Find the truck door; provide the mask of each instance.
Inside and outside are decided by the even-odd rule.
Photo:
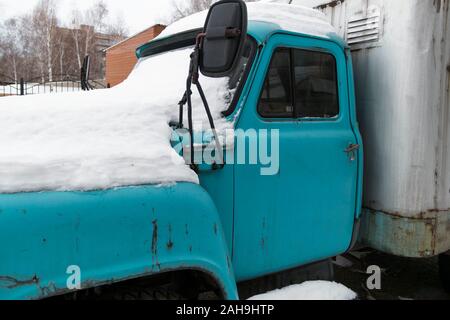
[[[357,196],[358,157],[360,157],[358,135],[353,130],[349,98],[346,57],[343,48],[331,41],[278,34],[271,37],[264,49],[250,93],[237,125],[246,138],[257,136],[260,149],[262,140],[267,138],[269,153],[278,151],[272,146],[273,138],[279,141],[279,164],[271,163],[272,170],[260,170],[269,167],[268,163],[255,165],[250,163],[235,165],[235,212],[233,257],[237,280],[245,280],[322,260],[345,252],[350,247],[355,219]],[[236,158],[242,152],[237,141]],[[277,158],[272,154],[272,162]]]

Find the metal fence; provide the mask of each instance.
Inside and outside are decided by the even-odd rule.
[[[38,77],[26,80],[21,78],[17,81],[5,75],[0,74],[0,97],[5,96],[17,96],[52,93],[71,92],[93,90],[107,87],[101,81],[91,80],[84,82],[79,76],[67,75],[57,75],[53,77],[54,81],[47,81],[41,77]]]

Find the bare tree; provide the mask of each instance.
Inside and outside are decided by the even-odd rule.
[[[64,63],[66,51],[66,45],[65,36],[63,32],[57,32],[57,41],[58,45],[57,48],[57,52],[59,59],[59,73],[62,77],[64,74]]]
[[[85,14],[85,33],[86,31],[85,39],[84,56],[88,55],[96,32],[100,32],[104,31],[105,27],[105,19],[107,18],[109,11],[106,4],[102,0],[98,0],[90,9],[88,9]]]
[[[18,67],[21,53],[20,42],[20,22],[15,18],[11,18],[6,21],[2,27],[0,35],[1,40],[0,49],[2,56],[6,63],[5,69],[9,68],[11,70],[4,70],[5,73],[10,73],[7,71],[12,71],[13,78],[16,83],[18,82]]]
[[[91,7],[84,12],[77,9],[72,10],[71,25],[71,33],[74,41],[77,58],[78,67],[82,68],[82,58],[90,53],[92,47],[96,32],[100,32],[104,30],[106,25],[105,20],[108,15],[108,9],[106,4],[101,0],[99,0]]]
[[[82,32],[81,28],[82,22],[82,14],[78,9],[74,9],[72,12],[71,26],[70,31],[75,45],[75,49],[78,66],[80,70],[82,66],[82,60],[80,48],[80,44],[82,40]]]
[[[91,7],[84,11],[73,9],[71,17],[70,32],[72,37],[76,56],[76,61],[78,65],[78,69],[81,69],[83,58],[88,55],[96,55],[95,49],[96,43],[96,37],[99,33],[108,32],[114,28],[114,36],[116,33],[121,35],[126,29],[124,26],[122,30],[119,30],[118,26],[109,26],[106,22],[109,12],[107,5],[103,0],[97,0]],[[125,24],[122,20],[121,22],[125,27]]]
[[[184,1],[176,0],[172,0],[172,4],[174,13],[173,12],[172,20],[175,21],[192,14],[198,12],[205,10],[210,7],[215,0],[194,0]]]
[[[121,41],[128,32],[124,19],[119,16],[115,21],[107,24],[108,9],[104,1],[98,1],[91,7],[83,11],[74,9],[68,27],[62,27],[58,22],[55,6],[55,0],[40,0],[34,9],[28,14],[0,23],[0,73],[16,80],[21,77],[29,80],[34,78],[38,75],[43,81],[54,81],[58,72],[61,76],[78,74],[82,66],[84,56],[89,54],[92,58],[92,75],[98,79],[102,78],[104,73],[104,62],[102,49],[106,46],[114,44],[114,39]]]
[[[110,35],[111,35],[115,38],[115,42],[118,42],[126,38],[129,33],[129,30],[125,22],[123,15],[119,14],[114,21],[109,24],[106,28],[105,32]]]
[[[40,0],[39,2],[33,11],[31,24],[32,28],[31,32],[34,34],[35,46],[38,51],[37,57],[40,57],[40,64],[42,76],[44,78],[46,73],[50,82],[53,81],[53,62],[54,57],[53,52],[53,48],[55,44],[55,33],[58,22],[56,15],[56,7],[53,0]]]
[[[172,0],[173,12],[172,18],[172,22],[195,13],[208,9],[213,3],[219,0],[191,0],[185,1],[181,0]],[[258,0],[244,0],[247,2],[253,2]]]
[[[35,41],[34,37],[31,31],[33,29],[30,23],[31,19],[31,15],[24,15],[26,16],[14,17],[17,23],[17,27],[19,34],[16,44],[17,44],[20,51],[19,60],[17,67],[18,77],[27,77],[35,72],[39,63],[36,58],[37,54],[36,53],[37,50],[34,45]],[[14,74],[10,69],[8,74]]]

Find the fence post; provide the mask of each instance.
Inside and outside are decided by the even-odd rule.
[[[20,78],[20,95],[23,96],[25,95],[24,84],[24,79],[22,78]]]

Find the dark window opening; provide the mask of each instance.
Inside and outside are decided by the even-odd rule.
[[[332,55],[327,53],[295,49],[282,48],[275,51],[267,74],[258,109],[261,116],[268,118],[332,118],[339,115],[339,108],[336,61]]]
[[[257,48],[256,41],[248,35],[242,56],[236,67],[229,76],[229,88],[235,91],[231,102],[228,109],[221,114],[226,117],[233,113],[237,104],[251,69],[252,64],[255,57]]]
[[[292,98],[292,92],[291,59],[290,49],[286,49],[277,49],[274,54],[265,81],[264,86],[259,105],[259,112],[264,117],[282,118],[293,117],[294,115],[294,110]]]

